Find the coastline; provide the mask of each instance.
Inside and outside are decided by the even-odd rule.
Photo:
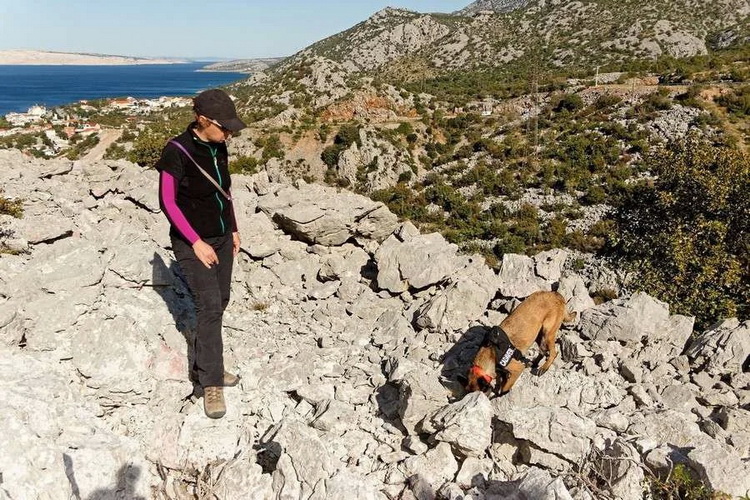
[[[0,52],[0,65],[15,66],[28,66],[32,65],[55,66],[75,65],[80,66],[114,66],[129,65],[184,64],[188,62],[184,60],[161,58],[157,59],[110,55],[90,54],[24,50],[6,50]]]
[[[163,65],[98,65],[78,66],[70,65],[35,65],[0,66],[0,115],[12,112],[24,112],[34,105],[44,105],[49,109],[83,100],[112,99],[130,97],[137,99],[152,99],[164,96],[191,96],[203,89],[227,85],[246,78],[246,74],[219,72],[198,72],[204,63]]]

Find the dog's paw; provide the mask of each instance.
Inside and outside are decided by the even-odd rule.
[[[532,374],[534,374],[536,376],[540,376],[544,375],[547,371],[547,369],[543,369],[541,368],[537,367],[532,369]]]

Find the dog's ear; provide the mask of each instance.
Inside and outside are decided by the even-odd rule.
[[[563,322],[568,323],[572,323],[576,321],[578,316],[578,312],[574,311],[570,312],[566,311],[566,314],[563,320]]]
[[[468,380],[466,376],[462,375],[458,375],[456,378],[457,382],[461,384],[463,387],[467,386],[468,382]]]

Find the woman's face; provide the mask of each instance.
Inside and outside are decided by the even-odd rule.
[[[204,116],[199,115],[197,119],[201,127],[200,132],[205,139],[210,142],[218,142],[216,143],[225,142],[231,135],[231,131],[223,127],[217,122]]]

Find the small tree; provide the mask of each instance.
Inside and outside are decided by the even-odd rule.
[[[691,139],[672,146],[650,158],[648,167],[659,177],[655,182],[639,184],[628,192],[614,217],[616,225],[615,238],[610,249],[638,274],[637,286],[674,305],[676,311],[696,316],[700,327],[723,317],[738,315],[747,317],[750,295],[750,159],[738,149],[717,146]]]
[[[575,94],[566,94],[558,99],[553,107],[554,111],[558,112],[563,111],[574,112],[585,107],[582,99],[579,95]]]
[[[250,156],[246,156],[242,155],[237,157],[229,163],[229,169],[230,173],[235,174],[242,174],[251,175],[257,172],[258,161],[256,157]]]

